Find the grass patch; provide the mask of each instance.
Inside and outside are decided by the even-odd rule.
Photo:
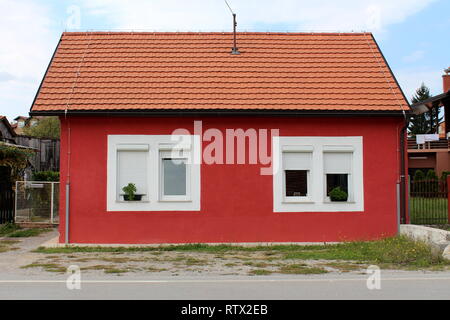
[[[51,272],[55,272],[64,273],[66,272],[66,268],[60,265],[52,263],[34,263],[20,267],[23,269],[34,268],[42,268],[46,271]]]
[[[353,261],[361,263],[382,265],[397,268],[427,268],[435,266],[449,266],[450,262],[446,261],[440,256],[434,255],[426,244],[411,240],[402,236],[375,241],[357,242],[348,242],[330,245],[310,245],[306,246],[296,245],[281,245],[246,247],[241,246],[196,244],[150,247],[73,247],[47,248],[41,247],[33,252],[49,254],[62,253],[89,253],[108,252],[112,253],[123,252],[150,252],[154,254],[164,252],[175,252],[232,253],[231,258],[235,257],[240,260],[254,263],[253,259],[244,253],[261,252],[266,258],[278,254],[280,259],[307,260],[316,260],[321,259],[326,260]],[[203,264],[204,261],[180,255],[169,261],[185,261],[192,265]]]
[[[0,237],[6,236],[11,233],[19,229],[20,228],[18,225],[11,223],[5,223],[7,224],[0,225]]]
[[[316,267],[310,267],[306,265],[302,264],[288,264],[290,265],[285,265],[279,268],[278,273],[289,274],[319,274],[326,273],[329,272],[322,268]]]
[[[414,197],[410,197],[410,215],[411,223],[414,224],[432,223],[439,224],[448,224],[448,202],[447,198],[434,198]]]
[[[15,231],[9,234],[8,233],[8,237],[14,238],[21,237],[32,237],[37,236],[43,233],[45,233],[51,231],[51,229],[32,228],[33,229],[29,229],[19,230]]]
[[[270,264],[262,262],[244,262],[246,263],[242,263],[247,266],[251,266],[259,268],[264,268],[270,266]]]
[[[257,270],[253,270],[249,271],[249,274],[252,275],[269,275],[273,273],[272,271],[264,269],[255,269]]]
[[[311,250],[292,252],[285,255],[284,259],[313,259],[336,260],[351,260],[365,263],[382,264],[400,267],[413,267],[417,268],[428,267],[435,265],[449,264],[440,256],[434,255],[426,244],[418,241],[414,241],[402,236],[393,238],[389,238],[378,241],[358,242],[351,242],[333,245],[325,246]]]
[[[158,272],[167,271],[167,269],[165,268],[159,268],[151,267],[147,267],[145,270],[152,272]]]
[[[129,271],[128,269],[109,268],[104,270],[104,273],[111,274],[120,274],[125,273]]]
[[[203,259],[189,258],[188,257],[185,261],[185,264],[189,266],[196,265],[204,265],[208,264],[208,261]]]

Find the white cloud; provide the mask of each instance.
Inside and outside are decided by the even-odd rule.
[[[420,11],[435,0],[346,0],[338,1],[332,0],[310,1],[288,0],[269,1],[255,0],[229,0],[230,4],[238,16],[239,30],[259,30],[262,25],[269,26],[277,24],[290,31],[302,30],[345,31],[355,30],[382,31],[390,24],[401,22],[411,15]],[[189,31],[200,30],[204,31],[231,30],[231,16],[223,0],[192,0],[188,1],[166,0],[136,0],[132,1],[118,0],[79,0],[85,9],[85,13],[108,19],[108,25],[104,27],[132,30],[163,30],[172,31],[176,30]]]
[[[399,83],[407,98],[410,100],[417,88],[419,88],[423,81],[426,86],[430,88],[430,95],[436,95],[442,93],[442,80],[443,70],[441,69],[437,70],[420,67],[421,68],[409,68],[397,70],[395,74]]]
[[[9,120],[18,115],[27,115],[28,111],[57,41],[57,34],[51,31],[52,22],[48,9],[29,0],[16,1],[12,0],[0,0],[0,37],[2,44],[0,48],[0,74],[9,75],[0,79],[0,114],[6,115]]]

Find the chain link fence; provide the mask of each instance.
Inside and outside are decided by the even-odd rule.
[[[59,223],[59,182],[24,181],[16,181],[15,200],[15,222],[29,222],[52,223],[56,224]]]

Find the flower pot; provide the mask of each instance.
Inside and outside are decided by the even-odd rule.
[[[142,195],[138,194],[135,194],[133,200],[130,200],[129,196],[127,195],[125,195],[123,196],[125,201],[141,201],[142,199]]]
[[[346,199],[329,199],[333,202],[345,202],[348,200]]]

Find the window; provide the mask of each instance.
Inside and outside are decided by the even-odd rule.
[[[292,148],[288,151],[283,152],[283,158],[284,184],[283,182],[284,190],[284,201],[292,201],[305,200],[308,196],[308,185],[310,181],[310,174],[312,153],[307,151],[303,152],[299,151],[300,147],[296,148]]]
[[[347,212],[364,210],[362,137],[274,137],[272,142],[274,153],[273,194],[273,204],[274,212]],[[347,201],[330,201],[329,192],[334,188],[338,186],[348,194]]]
[[[351,201],[352,190],[350,189],[351,183],[352,163],[353,153],[349,152],[337,152],[329,151],[331,152],[324,151],[324,167],[326,195],[326,200],[330,201],[329,196],[330,191],[337,187],[339,187],[348,194],[349,197],[347,201]]]
[[[183,136],[185,141],[182,145],[172,140],[174,136],[168,135],[108,135],[107,183],[107,211],[200,211],[200,164],[191,162],[193,158],[200,159],[200,141],[199,136]],[[142,196],[133,201],[127,201],[124,197],[123,187],[131,183],[136,184],[136,194]]]
[[[122,188],[130,183],[136,184],[136,194],[143,196],[142,200],[147,200],[148,198],[147,178],[149,161],[148,160],[148,145],[118,145],[117,150],[117,177],[118,181],[117,186],[117,198],[119,201],[124,200]]]
[[[285,196],[288,197],[303,196],[307,196],[308,192],[307,184],[308,182],[307,175],[308,171],[304,170],[285,170],[285,179],[286,191]]]
[[[189,163],[190,161],[188,157],[176,157],[169,152],[165,151],[160,154],[161,159],[160,164],[160,190],[161,200],[178,201],[186,201],[190,199],[189,185],[190,167]],[[182,152],[186,155],[186,151]]]
[[[326,195],[329,196],[330,191],[337,187],[339,187],[348,194],[348,174],[326,174]]]

